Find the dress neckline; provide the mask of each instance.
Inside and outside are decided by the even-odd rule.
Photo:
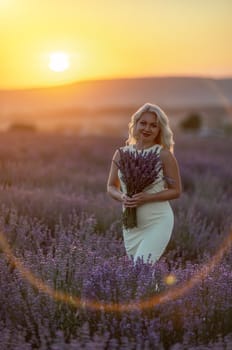
[[[135,146],[135,144],[132,145],[133,150],[138,151],[147,151],[152,149],[157,146],[161,146],[158,144],[154,144],[154,145],[147,148],[139,149],[138,150]]]

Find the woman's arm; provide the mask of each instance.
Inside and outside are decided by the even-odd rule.
[[[118,168],[114,162],[115,161],[119,161],[120,155],[118,151],[119,150],[117,150],[114,155],[112,161],[108,179],[107,184],[107,192],[110,196],[116,200],[123,202],[126,196],[120,190],[120,185],[118,175]]]
[[[135,207],[145,203],[160,201],[164,201],[174,199],[179,197],[182,191],[182,187],[181,182],[179,169],[177,161],[174,155],[170,151],[166,149],[162,149],[160,153],[160,157],[162,162],[164,175],[167,179],[167,189],[164,190],[157,193],[152,194],[143,192],[136,194],[131,198],[127,198],[125,202],[125,207]]]

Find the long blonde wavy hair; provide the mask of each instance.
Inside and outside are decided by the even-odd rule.
[[[126,145],[136,144],[137,141],[135,133],[136,127],[139,120],[145,112],[154,113],[157,117],[158,124],[160,128],[160,132],[155,141],[159,144],[173,153],[174,147],[173,133],[171,129],[170,130],[169,122],[168,118],[164,111],[157,105],[149,103],[146,103],[142,106],[132,115],[130,123],[128,124],[129,130],[129,136],[127,140],[126,141]]]

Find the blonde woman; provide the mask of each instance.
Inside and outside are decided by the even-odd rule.
[[[136,207],[137,217],[137,227],[130,229],[123,227],[123,235],[125,247],[128,256],[133,258],[135,262],[139,257],[145,262],[155,262],[161,257],[171,237],[174,223],[174,217],[169,201],[180,196],[182,189],[178,164],[173,152],[173,133],[170,128],[168,118],[162,109],[157,105],[146,103],[133,114],[129,126],[129,136],[125,146],[121,149],[123,150],[151,152],[158,151],[160,155],[162,166],[159,176],[148,189],[129,197],[126,194],[126,187],[122,180],[120,173],[114,161],[118,161],[120,156],[118,150],[114,153],[107,184],[107,191],[110,196],[116,200],[122,202],[123,210],[127,207]]]

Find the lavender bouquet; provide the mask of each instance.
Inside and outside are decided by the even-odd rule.
[[[147,187],[153,183],[158,177],[161,169],[161,162],[158,150],[146,152],[145,150],[132,152],[129,150],[125,150],[119,149],[120,156],[120,160],[115,163],[120,171],[122,175],[122,180],[126,186],[127,196],[131,197],[135,194],[143,191]],[[122,219],[123,225],[126,229],[130,228],[137,227],[137,223],[136,208],[125,208]]]

